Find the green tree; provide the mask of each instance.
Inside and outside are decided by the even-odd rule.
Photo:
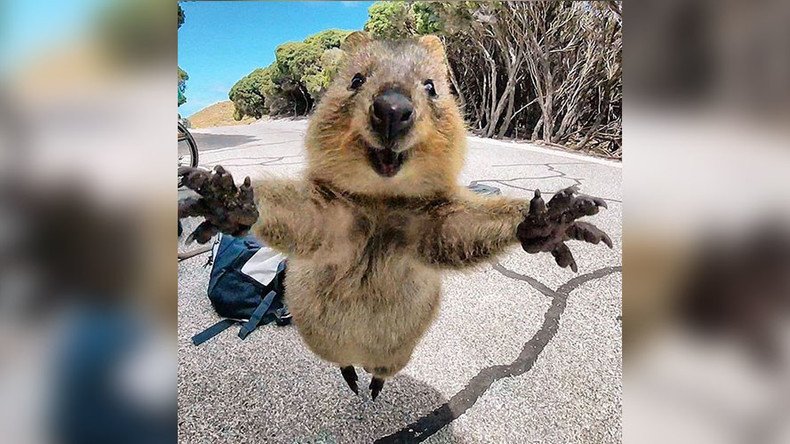
[[[264,114],[277,115],[285,114],[296,115],[307,114],[331,82],[343,58],[344,53],[340,48],[341,44],[351,31],[329,29],[310,36],[301,42],[286,42],[275,49],[275,61],[267,68],[257,70],[239,81],[231,90],[229,96],[235,105],[235,117],[240,119],[247,115],[259,118]]]
[[[180,106],[187,102],[187,99],[185,95],[186,86],[186,82],[189,78],[188,73],[178,66],[178,106]],[[182,26],[185,20],[185,14],[179,2],[178,7],[178,30]]]
[[[364,27],[365,30],[377,38],[390,39],[400,39],[405,38],[414,34],[415,26],[414,16],[411,3],[403,2],[375,2],[368,10],[369,17]]]
[[[417,35],[436,34],[443,30],[444,26],[443,9],[446,3],[432,2],[376,2],[368,10],[369,18],[363,28],[377,38],[390,39],[403,39]]]
[[[229,98],[234,104],[234,119],[240,120],[245,116],[250,116],[256,118],[260,118],[268,112],[268,103],[266,99],[265,91],[268,91],[271,96],[274,92],[273,89],[272,74],[275,68],[271,67],[257,69],[237,82],[231,89],[229,93]]]
[[[180,29],[185,20],[185,14],[179,2],[178,7],[178,28]]]
[[[188,73],[179,67],[178,68],[178,107],[187,102],[187,100],[184,94],[186,87],[186,82],[189,78]]]
[[[319,62],[323,51],[321,47],[315,44],[310,44],[303,42],[289,42],[278,46],[275,52],[277,66],[281,74],[298,83],[306,75],[314,73],[320,69]]]
[[[445,4],[441,3],[427,2],[415,2],[412,6],[411,12],[414,18],[414,32],[419,35],[436,34],[443,32],[445,25],[444,10]]]
[[[325,50],[328,50],[334,48],[339,48],[345,39],[352,31],[333,29],[329,29],[310,36],[305,39],[304,43],[316,45]]]

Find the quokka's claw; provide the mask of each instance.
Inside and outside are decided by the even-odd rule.
[[[569,226],[566,232],[569,238],[584,241],[593,244],[597,244],[602,241],[605,244],[610,248],[613,248],[613,244],[611,238],[603,231],[592,224],[585,222],[576,222]]]
[[[572,200],[574,195],[577,191],[577,186],[572,186],[559,191],[555,193],[549,201],[547,206],[549,210],[553,213],[558,214],[565,212],[571,205]]]
[[[355,370],[353,366],[348,366],[344,367],[341,367],[341,373],[344,379],[353,392],[358,395],[359,393],[357,382],[358,381],[358,377]]]
[[[201,204],[201,199],[196,197],[190,197],[178,202],[178,218],[193,217],[202,215],[204,211]]]
[[[598,213],[600,207],[607,208],[606,202],[602,199],[585,195],[577,195],[577,187],[573,186],[562,190],[555,194],[549,202],[548,206],[551,218],[561,222],[569,222],[581,217],[593,215]]]
[[[544,200],[542,199],[540,190],[536,189],[534,193],[534,197],[530,202],[529,214],[535,216],[542,214],[546,212],[546,205]]]
[[[247,192],[251,193],[252,192],[251,181],[249,176],[246,176],[244,181],[242,185],[239,187],[240,193],[240,195],[246,194]]]
[[[181,179],[178,186],[183,186],[197,192],[203,188],[210,178],[210,172],[196,168],[183,166],[185,167],[179,167],[178,171],[178,175]]]
[[[385,380],[374,376],[371,381],[369,388],[371,391],[371,397],[374,401],[380,393],[384,385]]]
[[[214,236],[219,232],[219,228],[207,221],[204,221],[188,236],[185,242],[190,245],[193,241],[197,241],[200,244],[205,244]]]
[[[551,252],[555,259],[558,265],[562,268],[570,267],[572,271],[577,272],[578,270],[577,265],[570,250],[566,244],[560,242]]]
[[[231,176],[222,166],[218,165],[215,168],[215,174],[212,179],[212,185],[222,194],[230,194],[236,192],[236,187]]]
[[[183,177],[191,174],[195,172],[205,171],[200,169],[188,166],[180,166],[178,169],[178,177]]]
[[[571,217],[574,219],[585,216],[589,216],[597,214],[599,210],[599,207],[594,199],[588,196],[577,196],[572,199],[572,205],[570,209]]]

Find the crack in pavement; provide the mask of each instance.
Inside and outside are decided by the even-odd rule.
[[[569,177],[566,173],[555,168],[552,163],[546,163],[545,165],[550,171],[558,173],[563,177],[571,180],[575,181],[577,185],[581,186],[582,184],[582,179],[580,178],[573,177]]]
[[[519,177],[508,179],[481,179],[472,181],[470,184],[475,185],[479,182],[493,182],[504,186],[529,192],[533,192],[536,190],[507,183],[521,180],[559,178],[567,179],[573,181],[575,185],[582,186],[582,178],[572,177],[569,176],[564,172],[556,168],[555,165],[563,165],[578,164],[576,163],[571,163],[551,162],[549,163],[519,164],[521,165],[546,166],[551,172],[558,173],[551,176],[529,177]],[[622,204],[621,200],[610,198],[602,198],[603,200]],[[552,192],[543,190],[544,192],[554,194],[561,190],[557,190]],[[514,166],[517,164],[511,165],[504,164],[506,165],[494,165],[497,166]]]
[[[235,157],[230,157],[217,160],[219,161],[224,161],[228,160],[232,161],[239,160],[271,160],[291,158],[304,157],[302,154],[298,154],[294,155],[270,156],[249,157],[251,156]]]
[[[492,264],[493,269],[506,277],[526,282],[541,293],[550,298],[557,296],[557,292],[536,279],[529,276],[523,275],[503,267],[499,261],[494,261]]]
[[[577,185],[582,186],[582,178],[570,177],[564,172],[556,168],[555,165],[561,165],[584,164],[582,163],[572,163],[552,162],[549,163],[521,164],[516,164],[510,165],[506,164],[498,165],[493,165],[498,167],[513,166],[545,166],[548,170],[558,174],[553,176],[539,177],[535,177],[530,179],[539,179],[560,177],[568,179],[574,181]],[[511,179],[506,181],[512,181],[517,179]],[[528,179],[526,178],[516,178],[519,179]]]
[[[501,167],[522,166],[545,166],[550,164],[553,165],[592,165],[588,162],[552,162],[550,163],[528,163],[506,164],[500,164],[490,165],[493,167]]]
[[[529,192],[534,193],[535,189],[523,187],[506,183],[509,182],[518,180],[539,179],[558,177],[569,179],[574,179],[561,176],[551,176],[549,177],[541,177],[537,178],[529,177],[521,177],[509,179],[482,179],[471,181],[470,185],[474,186],[481,182],[493,182],[504,186]],[[622,200],[614,199],[615,198],[600,197],[602,200],[622,204]],[[542,190],[543,193],[554,194],[562,190],[548,191]]]
[[[279,166],[298,165],[302,165],[307,163],[303,161],[299,162],[293,162],[273,163],[277,161],[266,161],[258,163],[235,164],[231,164],[222,162],[215,164],[206,164],[206,167],[213,167],[217,165],[221,165],[224,167],[237,167],[260,166]]]
[[[200,135],[223,136],[233,137],[235,134],[222,134],[200,133],[193,133],[193,135],[197,135],[196,140],[198,146],[198,150],[201,155],[209,156],[235,150],[241,150],[253,148],[271,146],[289,144],[287,143],[301,142],[301,140],[290,140],[271,142],[255,143],[256,141],[247,142],[236,146],[227,146],[213,149],[209,148],[205,148],[205,140],[203,150],[200,149]]]
[[[213,167],[217,165],[228,166],[271,166],[292,165],[305,164],[304,160],[297,162],[282,162],[288,158],[304,157],[300,155],[289,155],[287,156],[272,156],[250,157],[241,157],[225,159],[220,160],[214,163],[210,162],[205,163],[205,167]],[[227,163],[227,161],[243,161],[248,160],[254,161],[261,160],[263,161],[255,163]]]
[[[474,185],[480,182],[494,182],[506,186],[519,189],[526,189],[524,188],[506,183],[521,180],[537,180],[555,178],[565,178],[561,175],[553,175],[549,176],[525,177],[517,177],[509,179],[478,179],[470,182],[470,185]]]
[[[569,294],[584,283],[622,271],[622,266],[602,268],[586,274],[575,277],[559,287],[554,293],[551,304],[544,316],[544,321],[538,332],[524,345],[518,358],[511,364],[486,367],[479,372],[457,393],[444,404],[396,432],[378,439],[374,443],[389,443],[422,442],[465,413],[488,389],[495,381],[508,377],[518,376],[530,370],[545,347],[558,331],[560,318],[566,307]],[[531,280],[521,279],[528,277],[512,272],[521,277],[516,279],[525,280],[531,284]]]

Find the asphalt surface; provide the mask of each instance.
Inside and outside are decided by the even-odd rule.
[[[446,274],[441,314],[417,348],[409,365],[385,386],[380,397],[373,403],[366,389],[356,396],[348,389],[337,368],[308,352],[293,327],[263,326],[241,342],[234,327],[201,346],[193,346],[189,338],[220,319],[212,309],[206,295],[209,270],[203,267],[208,255],[202,255],[179,263],[179,441],[186,443],[246,443],[263,442],[332,443],[407,442],[422,440],[432,443],[612,443],[621,441],[621,303],[622,171],[619,164],[522,144],[470,138],[468,159],[460,181],[465,185],[475,181],[500,188],[505,195],[530,197],[535,187],[547,194],[577,183],[583,193],[606,198],[610,208],[590,219],[612,237],[614,249],[575,242],[570,245],[579,266],[578,273],[557,267],[550,254],[528,255],[517,247],[490,265],[473,272]],[[306,121],[276,121],[194,131],[204,167],[222,164],[238,179],[249,176],[297,176],[304,166],[302,142]],[[367,387],[369,376],[360,370],[361,387]]]

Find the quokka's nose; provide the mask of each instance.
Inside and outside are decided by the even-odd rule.
[[[414,110],[412,102],[403,94],[394,89],[389,89],[384,91],[375,98],[371,108],[371,124],[373,129],[380,137],[384,143],[388,143],[406,134],[413,124],[413,118]]]

